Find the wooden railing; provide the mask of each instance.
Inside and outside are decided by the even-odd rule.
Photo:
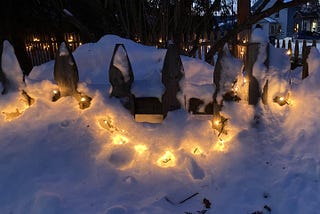
[[[34,34],[32,35],[27,35],[25,38],[25,46],[27,53],[31,60],[33,66],[36,66],[54,59],[60,44],[58,44],[56,37],[52,34],[47,35],[41,34]],[[68,44],[69,47],[71,51],[73,51],[79,46],[82,44],[79,34],[75,33],[65,33],[64,35],[64,39]]]
[[[35,34],[26,36],[25,43],[26,51],[32,62],[33,66],[39,65],[54,59],[59,46],[55,36],[53,35],[45,35]],[[204,60],[209,50],[212,46],[212,42],[206,39],[198,41],[198,48],[191,57],[199,59]],[[64,39],[68,44],[71,51],[73,51],[82,44],[81,39],[79,34],[75,33],[64,33]],[[276,40],[275,47],[277,47],[289,49],[289,43],[290,39],[282,39],[277,42]],[[193,41],[184,42],[183,48],[186,54],[193,48]],[[298,55],[301,59],[302,53],[303,41],[299,40],[299,51]],[[292,57],[294,56],[295,44],[291,39],[291,53]],[[320,39],[316,42],[316,46],[320,51]],[[313,45],[311,41],[306,42],[307,46]],[[157,46],[161,47],[165,44],[157,44]]]

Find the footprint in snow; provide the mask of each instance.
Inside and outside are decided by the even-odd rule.
[[[54,193],[46,192],[42,192],[38,194],[37,194],[35,198],[34,203],[32,208],[31,213],[36,214],[44,214],[42,213],[51,214],[58,214],[62,212],[61,200],[60,196]]]
[[[185,164],[187,169],[189,173],[192,177],[193,179],[200,180],[204,178],[205,177],[205,173],[204,171],[192,157],[187,157],[185,161]]]
[[[116,148],[109,154],[108,159],[109,163],[116,167],[116,168],[121,169],[127,168],[132,162],[135,154],[133,149],[129,148],[125,148],[121,147],[122,148]]]
[[[127,212],[126,208],[123,207],[119,205],[118,205],[108,208],[108,211],[107,209],[106,214],[127,214]]]
[[[62,128],[66,128],[70,126],[71,122],[70,120],[65,120],[61,122],[60,125]]]

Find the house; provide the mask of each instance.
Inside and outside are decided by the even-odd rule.
[[[295,32],[303,31],[320,32],[320,0],[312,3],[308,3],[301,6],[294,16],[295,27],[294,28]]]
[[[256,23],[255,27],[256,26],[258,25],[262,28],[263,32],[271,38],[275,38],[279,36],[281,32],[281,27],[280,23],[276,20],[272,18],[268,17],[266,18],[265,18]]]
[[[274,36],[278,38],[290,37],[293,35],[294,31],[294,14],[295,16],[297,9],[298,11],[298,7],[292,7],[290,8],[286,8],[281,10],[277,13],[272,14],[270,17],[264,19],[259,21],[258,24],[260,24],[264,30],[268,33],[269,36]],[[255,11],[260,5],[263,1],[264,0],[257,0],[252,7],[252,11]],[[270,2],[266,5],[264,10],[274,5],[274,3],[278,0],[270,0]],[[276,22],[277,24],[274,23]]]

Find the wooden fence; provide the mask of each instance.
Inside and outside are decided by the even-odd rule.
[[[53,35],[45,35],[35,34],[26,36],[25,45],[27,53],[31,60],[33,66],[39,65],[54,59],[59,46],[55,36]],[[207,39],[200,39],[198,44],[198,48],[191,57],[204,60],[208,52],[212,46],[212,42]],[[64,33],[64,39],[68,44],[71,51],[73,51],[82,44],[81,39],[79,34],[75,33]],[[290,49],[292,58],[298,54],[294,53],[295,49],[295,44],[292,40],[288,39],[282,39],[275,42],[275,47]],[[186,54],[193,48],[193,42],[184,42],[183,48]],[[303,47],[303,41],[299,40],[298,56],[302,59]],[[316,46],[320,51],[320,39],[316,42]],[[238,55],[241,59],[241,53],[244,52],[240,47]],[[313,45],[311,41],[306,42],[307,46]],[[161,48],[164,44],[157,45]],[[288,44],[291,43],[291,45]]]
[[[45,34],[33,34],[31,35],[27,35],[25,38],[25,46],[27,53],[31,60],[33,66],[36,66],[54,59],[59,46],[58,42],[56,38],[53,34],[43,35]],[[75,33],[65,33],[64,35],[64,39],[67,43],[71,51],[73,51],[79,46],[82,44],[79,34]]]

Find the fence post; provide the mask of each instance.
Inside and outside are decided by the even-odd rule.
[[[282,48],[286,48],[286,43],[284,39],[282,41]]]
[[[255,105],[258,103],[260,95],[259,84],[259,83],[256,78],[252,75],[253,67],[254,63],[256,62],[259,51],[259,43],[249,43],[247,47],[246,57],[244,65],[244,68],[248,75],[249,81],[249,90],[248,101],[249,105]]]
[[[307,58],[310,52],[310,47],[305,46],[305,49],[303,51],[303,55],[302,62],[303,66],[302,75],[302,79],[304,79],[309,76],[308,67]]]
[[[294,54],[293,63],[293,67],[297,67],[299,62],[299,42],[297,39],[295,42]]]
[[[315,47],[316,47],[317,40],[316,42],[315,38],[312,43],[312,46]]]

